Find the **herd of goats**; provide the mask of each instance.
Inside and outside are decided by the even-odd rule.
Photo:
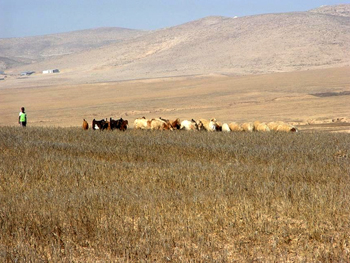
[[[179,130],[194,131],[198,130],[211,131],[236,132],[251,132],[255,131],[260,132],[267,132],[271,131],[282,132],[298,132],[298,129],[293,125],[283,122],[272,122],[266,123],[257,121],[253,122],[248,122],[241,124],[235,122],[227,123],[221,123],[214,119],[206,120],[208,119],[190,120],[185,120],[181,121],[178,118],[173,121],[163,118],[147,119],[144,117],[135,119],[133,129],[150,130]],[[97,120],[93,119],[91,128],[94,130],[118,130],[125,131],[128,127],[128,121],[121,118],[116,120],[110,118],[110,120]],[[84,118],[83,123],[83,130],[89,130],[89,124]]]

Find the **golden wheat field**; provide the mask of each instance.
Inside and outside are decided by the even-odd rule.
[[[217,133],[177,131],[172,132],[129,130],[125,132],[115,131],[84,131],[80,128],[0,127],[0,202],[0,262],[236,262],[350,262],[350,138],[348,134],[312,132],[288,133]]]

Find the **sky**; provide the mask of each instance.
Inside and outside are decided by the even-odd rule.
[[[50,34],[102,27],[118,27],[143,30],[154,30],[178,25],[209,16],[225,16],[229,17],[254,15],[268,13],[275,13],[305,11],[325,5],[332,5],[350,3],[350,1],[332,0],[212,0],[97,0],[0,0],[0,38],[24,37]]]

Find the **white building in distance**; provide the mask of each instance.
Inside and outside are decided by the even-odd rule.
[[[43,74],[58,73],[60,72],[59,69],[48,69],[50,70],[45,70],[42,72]]]

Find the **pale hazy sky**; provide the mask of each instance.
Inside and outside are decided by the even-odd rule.
[[[19,37],[49,34],[101,27],[118,27],[149,30],[173,26],[208,16],[229,16],[227,17],[253,15],[267,13],[275,13],[299,11],[306,11],[324,5],[330,5],[350,3],[350,1],[333,0],[214,0],[103,0],[0,0],[0,38]]]

